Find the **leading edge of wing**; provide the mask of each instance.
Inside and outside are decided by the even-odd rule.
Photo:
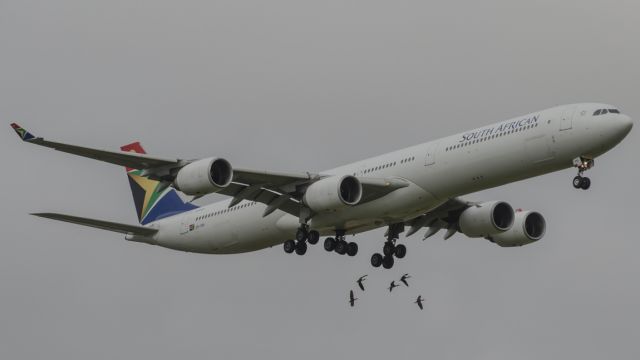
[[[148,155],[129,152],[104,150],[46,140],[41,137],[37,137],[16,123],[12,123],[11,126],[18,135],[23,141],[51,148],[59,151],[110,163],[140,170],[158,168],[168,166],[181,166],[182,162],[177,159],[168,159],[153,157]]]
[[[56,213],[32,213],[31,215],[80,225],[126,234],[148,237],[152,236],[158,232],[158,230],[152,228],[140,226],[107,221],[81,217]]]

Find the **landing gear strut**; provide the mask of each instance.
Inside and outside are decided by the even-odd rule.
[[[383,255],[378,253],[373,254],[371,258],[371,263],[375,268],[382,266],[386,269],[392,268],[395,262],[394,257],[400,259],[405,257],[407,250],[403,244],[396,244],[400,233],[404,231],[404,224],[400,223],[390,225],[387,234],[387,240],[383,247]]]
[[[583,174],[586,171],[590,169],[594,166],[594,160],[582,157],[574,159],[573,164],[574,162],[574,167],[578,168],[578,174],[573,180],[573,187],[577,189],[581,189],[585,190],[590,189],[591,181],[588,177],[584,177]]]
[[[330,252],[334,251],[341,255],[347,254],[347,255],[352,257],[356,255],[358,251],[358,245],[354,242],[347,242],[345,239],[345,231],[336,231],[336,238],[330,237],[326,238],[324,243],[324,247],[326,251]]]
[[[312,245],[317,244],[320,236],[318,232],[314,230],[309,230],[307,225],[305,224],[296,230],[295,240],[288,240],[284,242],[283,246],[285,253],[291,253],[295,251],[297,255],[304,255],[307,250],[307,242]]]

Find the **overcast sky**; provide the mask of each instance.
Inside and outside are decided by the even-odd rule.
[[[638,120],[640,5],[635,1],[349,1],[238,1],[94,0],[26,1],[0,0],[0,115],[7,127],[0,134],[0,149],[4,171],[0,202],[0,359],[178,359],[193,358],[242,359],[410,358],[459,359],[636,359],[640,356],[638,184],[639,125],[619,146],[595,161],[591,191],[577,191],[571,187],[572,169],[470,195],[473,200],[506,200],[515,207],[540,211],[548,221],[547,235],[542,241],[522,248],[504,249],[483,240],[456,235],[445,243],[440,235],[421,242],[423,231],[405,240],[409,253],[391,272],[370,268],[369,257],[383,246],[383,229],[356,236],[361,251],[355,259],[327,253],[319,246],[311,247],[305,257],[284,254],[280,246],[253,253],[225,256],[190,254],[125,241],[120,235],[32,217],[29,212],[56,211],[135,224],[135,211],[123,168],[20,143],[7,124],[16,121],[36,134],[50,139],[112,149],[137,139],[154,155],[187,158],[222,156],[238,167],[292,171],[317,171],[556,105],[590,100],[611,103]],[[367,290],[352,310],[346,303],[357,276],[370,273]],[[406,271],[413,275],[411,286],[388,293],[385,286]],[[419,294],[428,299],[421,313],[411,301]],[[220,199],[210,195],[197,202],[203,204]]]

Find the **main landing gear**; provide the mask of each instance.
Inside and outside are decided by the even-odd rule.
[[[404,231],[404,224],[393,224],[389,226],[387,234],[387,240],[383,247],[383,254],[376,253],[371,256],[371,263],[375,268],[382,266],[386,269],[392,268],[394,264],[394,257],[400,259],[405,257],[407,250],[403,244],[396,244],[396,240],[399,238],[399,234]]]
[[[312,245],[314,245],[318,243],[320,235],[317,231],[308,229],[308,226],[304,225],[297,229],[295,236],[296,240],[288,240],[284,242],[283,246],[285,253],[293,253],[294,251],[299,255],[304,255],[307,250],[307,242]]]
[[[574,160],[574,167],[578,167],[578,174],[573,180],[573,187],[577,189],[581,189],[585,190],[590,189],[591,181],[588,177],[584,177],[583,173],[588,170],[594,166],[594,160],[586,158],[580,157],[575,159]]]
[[[324,247],[326,251],[330,252],[334,251],[341,255],[347,254],[347,255],[352,257],[356,255],[358,251],[358,245],[354,242],[347,242],[345,239],[345,235],[344,231],[336,231],[336,238],[329,237],[325,239],[324,243]]]

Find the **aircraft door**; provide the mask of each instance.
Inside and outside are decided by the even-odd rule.
[[[568,106],[563,110],[562,115],[560,121],[560,131],[572,129],[572,123],[573,117],[575,110],[575,106]]]
[[[430,166],[435,164],[436,162],[436,158],[437,142],[432,142],[434,143],[429,143],[427,146],[426,153],[425,166]]]

